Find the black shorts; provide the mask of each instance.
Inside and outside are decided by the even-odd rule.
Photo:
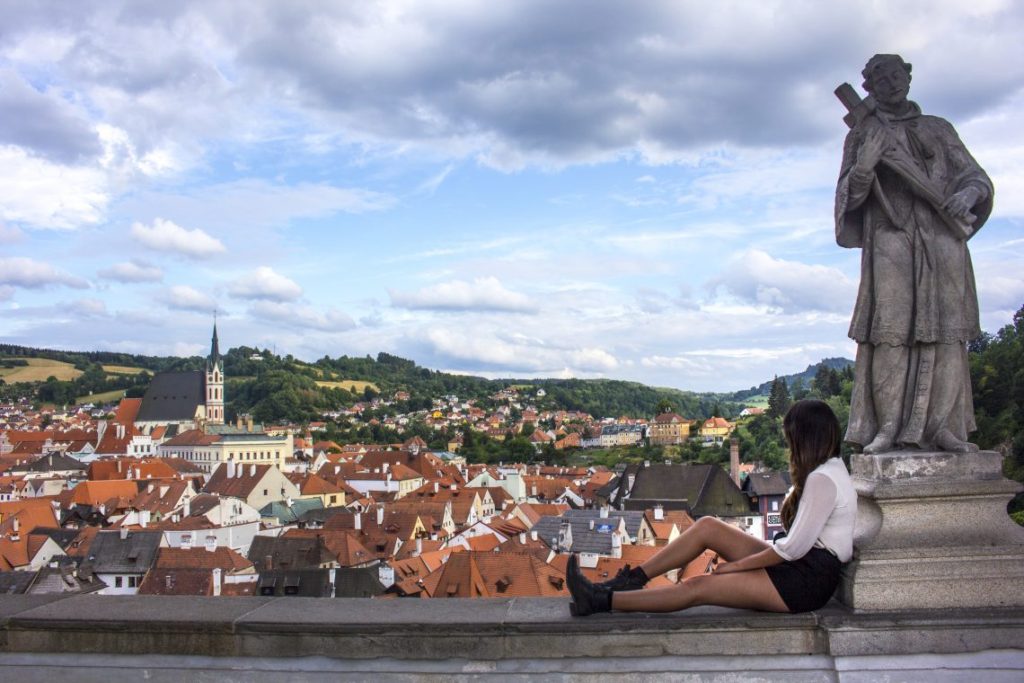
[[[842,564],[837,557],[830,552],[821,548],[812,548],[806,555],[796,561],[786,561],[780,564],[764,568],[782,599],[792,613],[805,612],[820,609],[829,601],[839,584]]]

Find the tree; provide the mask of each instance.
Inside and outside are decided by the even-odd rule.
[[[834,368],[830,368],[823,363],[819,365],[812,383],[813,390],[817,397],[823,400],[827,399],[832,396],[838,395],[842,389],[840,374]]]
[[[786,381],[775,376],[770,389],[768,413],[771,417],[779,418],[784,416],[792,403]]]
[[[662,398],[657,404],[655,408],[655,413],[660,415],[666,413],[677,413],[677,408],[673,402],[666,398]]]

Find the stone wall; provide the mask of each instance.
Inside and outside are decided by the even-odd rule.
[[[50,682],[73,676],[76,681],[168,680],[236,680],[241,681],[559,679],[647,680],[654,676],[689,681],[721,681],[743,679],[802,681],[874,681],[886,675],[895,680],[962,680],[967,671],[984,669],[984,681],[1018,681],[1024,679],[1024,613],[1014,608],[860,614],[834,603],[818,613],[781,615],[705,607],[667,615],[604,614],[582,619],[570,618],[565,600],[539,598],[418,600],[386,600],[275,598],[210,598],[74,596],[0,596],[0,662],[6,680]]]

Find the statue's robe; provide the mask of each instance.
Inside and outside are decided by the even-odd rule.
[[[858,344],[855,385],[846,440],[863,445],[869,444],[879,431],[872,390],[872,375],[879,374],[904,383],[897,443],[930,448],[935,432],[944,428],[963,442],[975,427],[965,343],[981,335],[975,279],[966,240],[984,224],[992,210],[992,182],[963,145],[951,124],[941,118],[922,115],[918,106],[910,102],[910,112],[897,118],[878,112],[853,128],[847,136],[836,196],[836,235],[839,246],[862,248],[861,279],[849,334]],[[882,162],[866,175],[855,170],[858,151],[871,126],[885,126],[891,143],[882,156],[916,166],[946,198],[973,184],[982,192],[972,210],[976,217],[966,236],[951,228],[933,204],[917,193],[904,177]],[[909,349],[902,368],[873,368],[874,349],[883,344]],[[940,386],[933,380],[937,355],[942,365],[942,377],[955,376],[954,386]],[[956,392],[940,399],[936,392]]]

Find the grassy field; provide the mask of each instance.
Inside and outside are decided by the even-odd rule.
[[[112,365],[105,364],[101,366],[104,371],[110,374],[135,375],[147,371],[143,368],[133,367],[132,366]]]
[[[329,388],[341,388],[349,391],[353,393],[362,393],[368,385],[374,391],[379,392],[378,386],[370,382],[351,380],[344,380],[342,381],[318,381],[315,383],[319,386]]]
[[[745,406],[768,409],[768,395],[758,395],[756,396],[749,397],[740,402]]]
[[[118,400],[123,397],[125,393],[124,389],[117,390],[78,397],[75,402],[78,405],[89,403],[93,403],[98,405],[104,403]]]
[[[27,358],[17,357],[9,360],[17,360],[26,361],[29,365],[10,368],[0,368],[0,376],[9,383],[44,381],[49,377],[53,376],[62,381],[70,381],[80,376],[82,372],[69,363],[54,360],[39,358]]]

